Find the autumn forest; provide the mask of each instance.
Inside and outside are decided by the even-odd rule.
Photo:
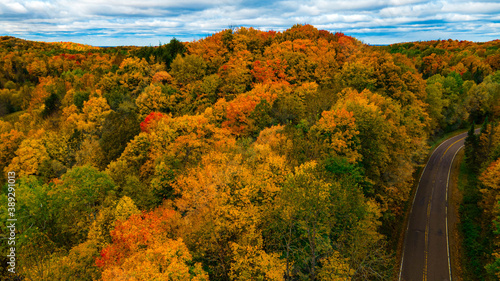
[[[465,147],[459,186],[464,197],[460,208],[461,262],[465,280],[499,280],[500,271],[500,40],[482,43],[443,40],[371,46],[343,34],[319,30],[310,25],[296,25],[283,32],[263,31],[245,27],[227,29],[197,41],[181,42],[175,39],[155,47],[96,47],[68,42],[48,43],[28,41],[11,37],[0,37],[0,209],[1,236],[7,238],[8,172],[16,172],[16,275],[1,267],[0,279],[25,280],[392,280],[399,269],[398,253],[412,196],[429,152],[443,136],[458,131],[470,131]],[[2,239],[0,260],[6,265],[9,245]]]

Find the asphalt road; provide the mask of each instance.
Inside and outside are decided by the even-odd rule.
[[[414,280],[433,281],[452,280],[453,273],[451,271],[449,251],[447,207],[448,203],[448,187],[452,163],[457,152],[463,145],[467,132],[448,139],[435,149],[429,159],[421,176],[410,214],[404,242],[400,271],[399,280],[414,281]]]

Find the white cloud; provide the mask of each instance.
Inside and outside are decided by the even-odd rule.
[[[4,4],[8,11],[15,13],[23,14],[27,12],[27,10],[24,6],[19,3],[15,2],[11,2],[1,3],[0,1],[0,4]]]
[[[103,42],[107,45],[132,44],[156,44],[159,40],[164,42],[174,35],[185,40],[197,39],[230,26],[251,26],[263,30],[284,30],[296,23],[310,23],[322,29],[342,32],[357,37],[367,43],[389,43],[399,40],[426,40],[462,36],[466,39],[490,40],[497,39],[500,32],[500,3],[494,0],[473,1],[467,0],[436,0],[432,1],[416,0],[332,0],[312,0],[308,1],[294,0],[273,1],[261,0],[225,0],[221,1],[203,0],[168,1],[146,0],[85,0],[81,1],[63,0],[34,1],[28,0],[0,0],[0,34],[11,35],[31,39],[65,41]]]
[[[436,15],[442,9],[442,5],[438,3],[424,3],[426,4],[412,5],[400,6],[388,7],[380,10],[380,15],[383,17],[390,17],[388,18],[395,17],[405,16],[409,17],[422,16]]]
[[[403,5],[407,5],[414,4],[425,3],[429,1],[421,0],[390,0],[389,3],[391,5],[399,6]]]
[[[463,14],[494,14],[500,12],[500,2],[470,2],[462,3],[458,4],[451,1],[443,1],[443,7],[442,12],[447,12]]]

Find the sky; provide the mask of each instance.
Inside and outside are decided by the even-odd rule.
[[[500,0],[465,1],[439,0],[430,1],[414,0],[336,0],[329,1],[319,0],[306,1],[302,0],[170,0],[164,1],[142,0],[35,0],[0,0],[0,35],[8,35],[25,39],[50,42],[57,41],[69,41],[97,46],[119,46],[123,45],[156,46],[162,43],[167,43],[174,37],[181,41],[199,40],[214,33],[228,28],[242,26],[265,30],[283,31],[297,24],[310,24],[319,29],[343,33],[356,38],[367,44],[387,44],[412,41],[423,41],[439,39],[454,39],[481,42],[500,39]]]

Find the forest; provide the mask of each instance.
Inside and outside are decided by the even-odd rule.
[[[452,40],[442,40],[371,46],[349,36],[298,24],[283,32],[265,31],[244,27],[227,29],[193,42],[172,41],[153,47],[97,47],[68,42],[49,43],[29,41],[6,36],[0,38],[0,207],[1,236],[7,237],[9,172],[15,172],[16,224],[16,280],[391,280],[399,271],[398,246],[418,176],[435,141],[449,132],[472,129],[466,141],[463,175],[464,201],[460,210],[464,252],[464,275],[479,281],[500,279],[500,40],[481,43]],[[1,261],[6,265],[9,244],[1,242]],[[0,278],[14,278],[3,266]],[[481,128],[480,134],[473,135],[474,127]]]

